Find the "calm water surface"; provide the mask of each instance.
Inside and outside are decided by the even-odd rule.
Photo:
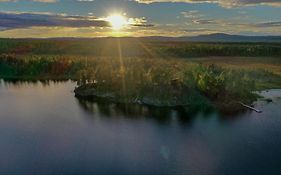
[[[126,175],[132,174],[210,175],[235,175],[240,174],[251,175],[281,175],[281,90],[276,90],[262,93],[269,97],[274,97],[272,103],[260,102],[256,104],[257,108],[263,110],[262,114],[248,112],[233,116],[220,116],[216,114],[180,114],[176,111],[162,110],[153,110],[146,108],[128,108],[112,104],[110,105],[80,101],[74,97],[73,90],[75,86],[75,82],[51,82],[47,83],[7,82],[1,81],[0,86],[0,175],[32,174],[41,175],[57,174],[76,175],[92,175],[115,174]]]

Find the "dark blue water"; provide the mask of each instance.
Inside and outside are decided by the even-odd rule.
[[[73,90],[75,86],[74,82],[47,83],[7,82],[1,81],[0,86],[0,175],[34,174],[39,175],[61,174],[70,175],[93,175],[114,174],[127,175],[133,174],[207,175],[235,175],[240,174],[251,175],[281,175],[281,99],[276,97],[281,95],[281,90],[270,91],[265,94],[274,97],[272,103],[260,102],[255,106],[264,112],[259,114],[250,111],[242,114],[229,116],[221,116],[215,113],[194,113],[180,114],[176,111],[162,110],[153,110],[144,107],[128,108],[112,104],[103,104],[80,101],[74,97]]]

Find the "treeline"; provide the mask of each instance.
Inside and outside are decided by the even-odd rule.
[[[112,57],[120,56],[125,57],[169,57],[181,57],[185,58],[192,57],[221,56],[238,56],[261,57],[267,56],[272,57],[281,57],[281,43],[202,43],[180,42],[166,42],[141,40],[134,38],[104,38],[102,39],[36,39],[0,39],[0,54],[20,54],[55,55],[95,56]]]
[[[246,43],[235,43],[231,44],[223,43],[194,43],[190,44],[180,44],[170,45],[165,47],[159,48],[159,52],[165,53],[170,56],[175,57],[198,57],[221,56],[233,56],[254,57],[264,57],[268,56],[271,57],[277,57],[281,56],[281,45],[276,44],[272,45],[268,44]]]
[[[0,57],[0,78],[8,78],[31,79],[79,79],[79,76],[77,74],[80,70],[85,68],[85,62],[81,60],[75,59],[70,57],[50,56],[19,56],[2,54]]]

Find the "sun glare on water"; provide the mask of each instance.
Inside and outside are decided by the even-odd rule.
[[[112,28],[112,29],[116,30],[120,30],[126,26],[127,25],[127,21],[124,16],[120,15],[116,14],[118,15],[112,15],[108,17],[107,16],[107,20],[110,24]]]

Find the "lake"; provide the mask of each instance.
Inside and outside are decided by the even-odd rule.
[[[71,81],[61,82],[40,82],[6,81],[0,81],[0,175],[35,174],[46,175],[55,174],[76,175],[74,174],[89,175],[117,174],[123,175],[140,174],[167,175],[232,175],[243,174],[248,175],[252,174],[259,175],[281,175],[281,90],[273,90],[261,93],[265,96],[273,98],[273,102],[258,101],[255,106],[264,112],[260,114],[251,111],[229,116],[222,116],[215,112],[203,113],[182,113],[176,110],[162,109],[153,109],[146,107],[128,107],[116,104],[107,104],[78,100],[73,93],[76,83]]]

